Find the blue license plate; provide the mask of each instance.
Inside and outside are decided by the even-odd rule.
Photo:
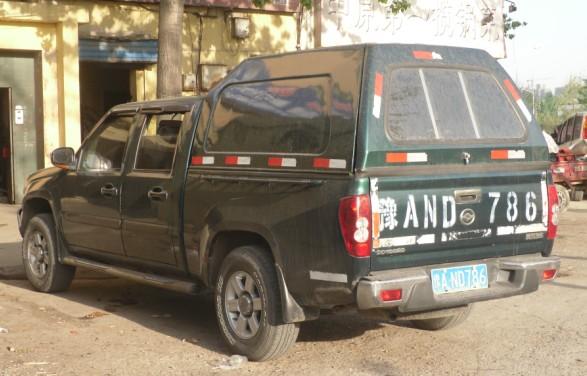
[[[431,274],[432,286],[434,294],[442,294],[489,288],[488,287],[488,279],[487,266],[484,264],[478,264],[472,265],[435,269],[431,269]]]

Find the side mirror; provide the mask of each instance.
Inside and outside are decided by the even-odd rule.
[[[54,166],[66,170],[73,169],[75,165],[75,152],[72,148],[68,147],[61,147],[52,151],[51,156],[51,161]]]

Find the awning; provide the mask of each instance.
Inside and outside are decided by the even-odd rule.
[[[121,63],[157,63],[158,40],[117,40],[95,39],[79,39],[79,57],[80,61],[91,62]]]

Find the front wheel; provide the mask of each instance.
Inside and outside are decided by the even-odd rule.
[[[24,236],[22,246],[22,250],[23,262],[27,278],[36,290],[43,292],[57,292],[66,290],[70,285],[75,273],[75,267],[61,264],[58,260],[56,231],[53,219],[50,214],[39,214],[30,219],[27,225]]]
[[[224,260],[221,267],[215,288],[215,302],[217,319],[223,336],[233,352],[244,355],[255,361],[262,361],[275,358],[286,352],[296,341],[300,327],[296,324],[282,322],[280,294],[276,273],[273,263],[266,251],[256,246],[245,246],[234,249]]]
[[[448,329],[458,325],[465,321],[469,315],[471,311],[472,306],[470,303],[465,309],[454,315],[443,317],[426,319],[416,320],[411,321],[413,326],[419,329],[433,331]]]

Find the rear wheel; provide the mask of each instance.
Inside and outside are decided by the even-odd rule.
[[[576,190],[572,192],[571,191],[571,196],[570,196],[572,201],[579,201],[583,200],[584,192],[585,191]]]
[[[264,249],[256,246],[245,246],[234,249],[224,260],[220,270],[215,289],[215,300],[217,319],[223,336],[233,352],[247,356],[250,360],[261,361],[275,358],[286,352],[296,341],[299,330],[299,325],[283,323],[281,316],[281,305],[279,288],[276,274],[272,260]]]
[[[417,320],[411,320],[413,326],[419,329],[433,331],[448,329],[456,326],[460,324],[466,320],[470,313],[472,308],[470,303],[466,308],[457,314],[445,317]]]
[[[61,264],[58,260],[56,231],[53,219],[50,214],[39,214],[30,219],[26,228],[23,240],[22,250],[23,262],[27,278],[36,289],[42,292],[57,292],[66,290],[70,285],[75,273],[75,267],[65,265]]]
[[[568,209],[570,201],[570,195],[567,188],[560,184],[556,184],[557,193],[559,204],[560,212],[562,213],[566,211]]]

